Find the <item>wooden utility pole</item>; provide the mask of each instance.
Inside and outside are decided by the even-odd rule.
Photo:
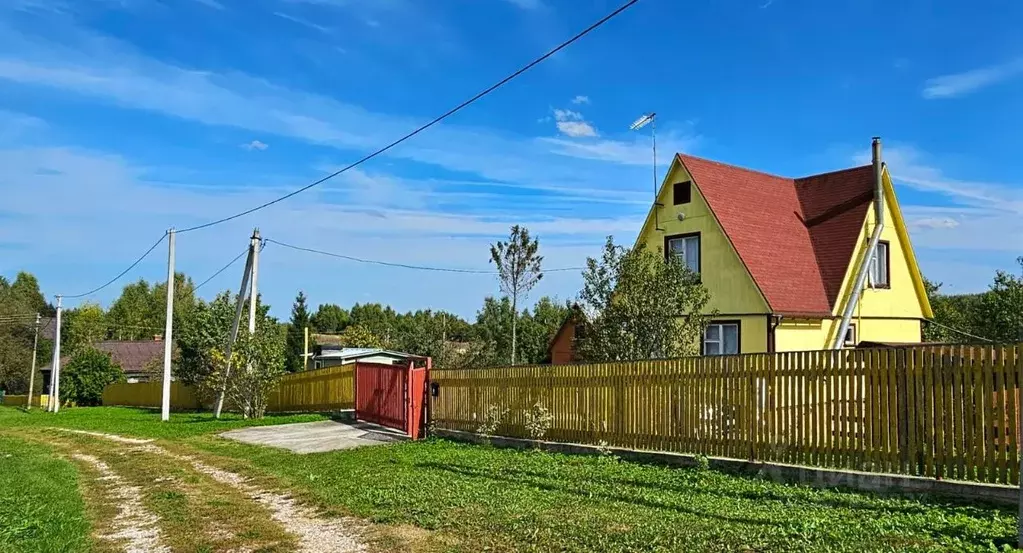
[[[26,405],[26,410],[30,410],[32,405],[32,401],[34,389],[34,378],[36,370],[38,345],[38,338],[40,326],[40,316],[37,312],[36,317],[34,331],[34,339],[29,383],[28,394]]]

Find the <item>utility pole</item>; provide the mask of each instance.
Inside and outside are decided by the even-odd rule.
[[[32,405],[32,401],[34,389],[34,377],[36,369],[38,344],[38,339],[41,315],[37,313],[34,328],[34,337],[30,377],[26,407],[26,410],[30,410]]]
[[[255,334],[258,297],[258,273],[260,238],[258,228],[254,230],[251,240],[252,256],[251,280],[248,327],[250,337]]]
[[[303,363],[303,371],[308,371],[309,345],[309,327],[305,325],[304,330],[304,340]]]
[[[247,288],[248,286],[254,259],[254,241],[250,240],[249,250],[237,298],[236,309],[232,324],[230,337],[225,349],[225,371],[221,388],[214,411],[215,418],[219,419],[222,411],[231,370],[231,360],[233,345],[236,341]],[[254,237],[258,232],[258,228],[254,232]]]
[[[167,231],[169,247],[168,252],[168,272],[164,345],[164,355],[161,420],[168,421],[170,416],[171,362],[173,347],[173,309],[175,274],[175,230],[172,228]]]
[[[51,373],[51,389],[49,410],[55,413],[59,413],[59,390],[60,368],[62,304],[62,296],[57,294],[56,321],[55,340]]]

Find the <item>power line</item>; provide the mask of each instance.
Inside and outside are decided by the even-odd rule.
[[[959,334],[992,343],[996,341],[985,337],[979,336],[960,330],[956,328],[939,323],[933,320],[930,320],[929,323],[945,329],[950,330]]]
[[[227,269],[248,253],[249,249],[247,246],[241,253],[221,268],[208,278],[198,285],[193,288],[193,291],[197,291],[212,280],[218,276]]]
[[[498,275],[499,271],[489,270],[452,268],[412,265],[401,263],[367,259],[343,254],[339,254],[315,249],[296,246],[268,238],[264,238],[264,241],[276,244],[291,249],[333,257],[366,264],[372,264],[398,268],[439,272],[470,274]],[[564,267],[566,268],[544,269],[543,272],[558,272],[583,270],[583,267]]]
[[[74,295],[63,295],[63,299],[76,299],[91,295],[103,289],[112,284],[129,272],[143,260],[166,238],[167,233],[164,233],[157,242],[152,245],[146,252],[127,268],[115,277],[104,284],[94,289],[82,294]]]
[[[439,116],[383,147],[369,154],[345,167],[292,192],[245,211],[207,223],[183,229],[177,232],[184,233],[210,227],[247,215],[285,200],[327,181],[384,153],[439,123],[480,99],[544,61],[601,26],[638,2],[640,0],[629,0],[629,1],[561,44],[494,84]]]

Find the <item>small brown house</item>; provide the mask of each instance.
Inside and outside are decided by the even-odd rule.
[[[572,309],[570,313],[552,339],[548,348],[548,356],[552,365],[558,365],[571,364],[577,362],[576,353],[576,341],[582,337],[585,330],[585,316],[576,304]]]

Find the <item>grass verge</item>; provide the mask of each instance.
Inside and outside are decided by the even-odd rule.
[[[497,449],[438,440],[306,455],[236,443],[209,434],[255,421],[211,422],[206,415],[181,415],[168,424],[160,423],[158,414],[129,410],[101,409],[68,410],[69,417],[11,418],[0,409],[0,428],[8,421],[33,426],[61,426],[127,435],[164,438],[166,446],[201,452],[206,461],[254,477],[267,487],[284,488],[330,511],[354,515],[379,524],[381,544],[395,543],[393,550],[625,552],[711,551],[764,552],[813,551],[988,551],[1005,549],[1015,542],[1016,512],[1011,509],[810,488],[704,470],[670,468],[624,462],[612,457],[589,457]],[[309,420],[310,418],[274,418],[271,422]]]
[[[0,553],[61,552],[86,551],[90,549],[90,526],[85,516],[84,505],[78,491],[76,470],[69,462],[56,458],[50,448],[7,436],[0,436]]]

